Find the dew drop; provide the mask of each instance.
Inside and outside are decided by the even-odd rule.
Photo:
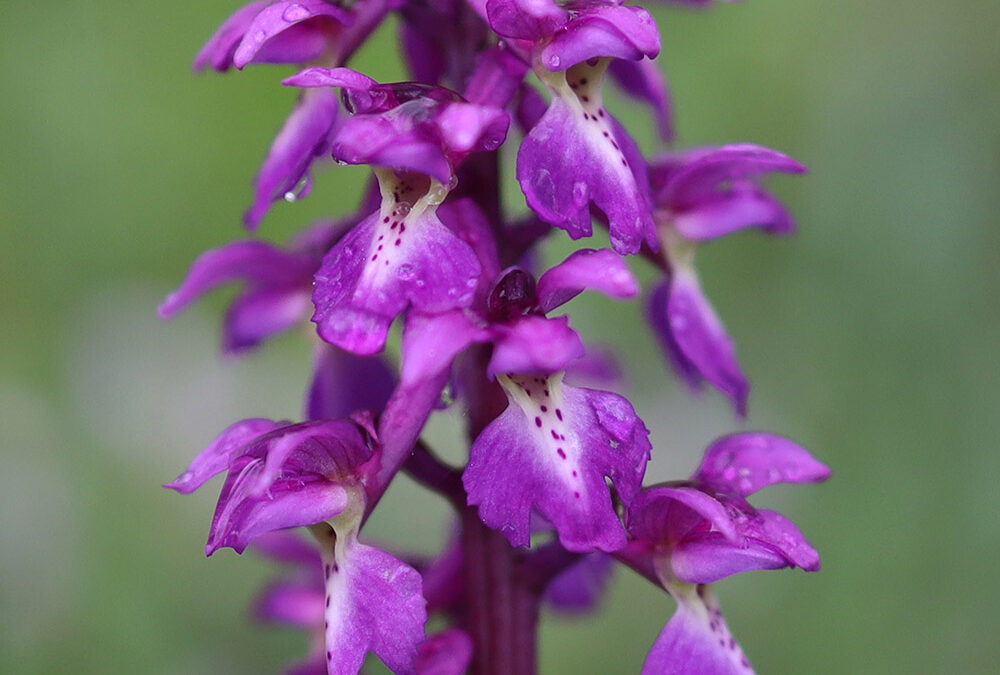
[[[409,263],[405,263],[400,265],[397,271],[398,278],[402,281],[409,281],[413,279],[415,275],[415,271],[413,265]]]
[[[306,175],[297,183],[293,189],[286,192],[283,197],[286,202],[293,203],[306,196],[310,189],[310,178]]]
[[[405,202],[401,202],[396,206],[394,210],[394,214],[398,216],[404,217],[409,214],[411,208],[410,204]]]
[[[310,13],[306,8],[299,4],[295,3],[288,6],[282,14],[282,18],[287,22],[297,22],[309,17]]]
[[[426,196],[426,200],[428,204],[435,205],[442,203],[448,194],[448,188],[439,184],[435,184],[428,192]]]
[[[558,68],[561,64],[561,60],[559,56],[554,55],[549,58],[549,65],[553,68]]]

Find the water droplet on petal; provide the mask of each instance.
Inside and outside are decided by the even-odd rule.
[[[253,38],[254,42],[260,43],[264,42],[267,36],[263,30],[259,30],[254,33]]]
[[[310,12],[300,4],[295,3],[288,6],[282,14],[283,19],[288,22],[295,22],[300,21],[310,16]]]
[[[413,279],[415,275],[415,271],[413,265],[409,263],[405,263],[400,265],[397,271],[398,278],[402,281],[409,281]]]
[[[396,206],[394,210],[394,214],[398,216],[404,217],[408,215],[411,209],[410,203],[402,202]]]
[[[561,61],[560,56],[554,55],[549,58],[549,65],[553,68],[557,68],[561,65]]]

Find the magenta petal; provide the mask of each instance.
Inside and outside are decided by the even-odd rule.
[[[786,559],[789,565],[801,568],[811,572],[819,571],[821,564],[819,554],[797,527],[780,513],[760,508],[757,513],[758,518],[752,521],[747,529],[747,533],[750,538],[771,546],[780,552]]]
[[[495,47],[482,53],[478,58],[475,69],[466,86],[465,98],[472,103],[505,108],[517,93],[529,68],[523,61],[506,49]]]
[[[794,174],[805,173],[807,168],[789,156],[762,146],[750,144],[734,144],[717,148],[698,149],[652,162],[652,172],[656,203],[676,211],[682,211],[715,194],[728,182],[741,181],[775,171]]]
[[[569,20],[570,15],[568,11],[552,0],[488,0],[485,4],[487,17],[490,25],[500,36],[537,41],[552,35],[555,31]]]
[[[255,608],[258,618],[265,621],[290,625],[312,631],[322,623],[324,615],[324,596],[322,587],[306,582],[277,582],[268,586],[256,602]],[[318,569],[320,565],[318,557],[316,563]]]
[[[640,493],[628,510],[628,530],[634,538],[651,542],[677,543],[696,528],[719,533],[732,544],[741,545],[743,538],[731,513],[718,500],[696,488],[659,486],[648,488]],[[706,522],[709,527],[703,527]]]
[[[256,228],[274,201],[283,198],[290,192],[298,196],[297,189],[301,181],[308,178],[309,169],[315,159],[327,153],[330,147],[330,139],[337,121],[338,101],[335,92],[327,90],[314,90],[303,93],[285,124],[273,142],[268,154],[255,179],[255,201],[245,215],[244,221],[251,230]]]
[[[274,3],[262,9],[246,29],[244,38],[235,53],[233,60],[236,67],[241,69],[251,62],[276,63],[306,63],[320,57],[328,48],[332,37],[340,26],[352,23],[351,15],[339,7],[324,0],[294,0]]]
[[[557,611],[578,613],[592,610],[598,605],[614,571],[612,558],[602,553],[593,553],[583,557],[555,578],[546,589],[545,598]]]
[[[272,560],[296,566],[307,572],[319,571],[321,562],[319,551],[316,546],[292,531],[277,531],[258,538],[253,544],[254,552]]]
[[[210,555],[220,548],[231,547],[240,554],[252,540],[274,530],[310,525],[327,520],[342,512],[348,503],[348,492],[338,484],[316,477],[309,477],[309,482],[298,476],[273,481],[265,493],[258,496],[253,489],[261,469],[262,460],[245,458],[234,463],[221,493],[210,531],[205,554]]]
[[[401,380],[409,386],[448,370],[455,357],[473,342],[486,342],[490,337],[489,332],[484,328],[475,324],[463,310],[454,310],[436,315],[425,315],[413,312],[408,315],[402,341],[402,359]]]
[[[746,497],[763,488],[776,483],[807,483],[823,481],[830,476],[830,469],[818,461],[806,450],[789,439],[767,433],[754,432],[729,435],[718,439],[709,446],[693,479],[704,483],[719,491],[733,493]]]
[[[439,135],[446,147],[451,151],[457,153],[465,153],[473,151],[494,151],[504,142],[510,121],[509,115],[499,108],[466,103],[455,102],[446,106],[436,120]]]
[[[192,493],[217,474],[228,469],[237,454],[249,443],[264,434],[287,424],[286,422],[276,422],[266,419],[254,418],[237,422],[226,429],[204,450],[195,458],[186,471],[172,482],[164,486],[184,494]]]
[[[752,227],[759,227],[773,234],[792,234],[795,229],[795,220],[778,200],[752,185],[738,187],[734,187],[728,191],[704,200],[689,210],[673,214],[672,222],[677,231],[688,240],[699,241],[721,237],[736,231]]]
[[[573,253],[563,262],[544,273],[538,281],[537,293],[541,310],[546,313],[568,301],[584,290],[593,289],[615,298],[625,299],[635,297],[639,290],[639,285],[624,259],[613,251],[606,249],[599,250],[583,249]]]
[[[512,402],[502,414],[484,429],[473,445],[463,479],[470,505],[477,505],[482,522],[504,534],[514,546],[528,546],[530,539],[530,516],[533,507],[557,529],[562,545],[571,551],[616,550],[626,545],[625,532],[611,503],[606,477],[610,479],[625,502],[639,489],[649,450],[648,431],[625,400],[613,394],[563,386],[559,376],[551,378],[505,378],[504,386]],[[620,410],[606,416],[601,409],[609,407],[628,408],[630,420],[622,419]]]
[[[517,176],[529,205],[543,220],[563,229],[574,239],[592,235],[590,201],[607,215],[613,247],[620,253],[637,253],[643,240],[655,240],[650,202],[633,170],[644,171],[644,164],[635,165],[629,159],[635,144],[606,113],[592,115],[577,106],[571,106],[559,96],[554,96],[546,113],[525,138],[518,153]]]
[[[669,286],[666,307],[662,305],[663,295],[654,293],[649,310],[663,347],[675,359],[674,364],[682,374],[690,378],[694,374],[706,380],[733,400],[738,415],[745,416],[749,386],[736,355],[735,344],[703,293],[693,270],[675,269]]]
[[[519,319],[510,324],[498,326],[492,356],[488,365],[487,373],[491,377],[506,373],[545,375],[564,370],[571,361],[584,355],[585,348],[578,334],[568,326],[568,317],[545,318],[534,314]]]
[[[669,86],[657,63],[646,59],[635,61],[616,59],[609,66],[609,73],[623,91],[633,97],[647,102],[652,110],[662,140],[669,142],[674,139],[673,110]]]
[[[428,637],[419,647],[419,651],[415,664],[416,675],[465,675],[471,660],[474,647],[472,640],[465,631],[458,629],[448,629]]]
[[[313,298],[316,309],[313,319],[323,339],[346,350],[361,354],[374,353],[382,349],[391,321],[410,304],[422,312],[434,313],[468,305],[472,301],[480,267],[473,250],[440,222],[431,208],[414,217],[404,218],[376,213],[361,223],[338,243],[325,258],[317,275]]]
[[[262,289],[248,292],[236,298],[227,311],[224,324],[223,337],[223,348],[228,353],[235,353],[257,346],[266,339],[293,327],[305,318],[311,305],[309,287],[304,285],[290,288]]]
[[[424,101],[413,100],[392,110],[398,114],[357,114],[344,123],[333,142],[333,155],[339,161],[351,164],[368,164],[429,175],[444,184],[448,183],[452,172],[450,164],[438,140],[430,137],[412,124],[399,113],[407,111],[416,113],[418,109],[429,106]]]
[[[735,574],[751,570],[778,569],[790,566],[785,557],[773,548],[753,540],[749,540],[742,546],[734,545],[715,532],[694,534],[677,547],[670,555],[670,564],[674,574],[683,581],[689,583],[711,583]]]
[[[316,349],[314,372],[307,400],[307,418],[312,420],[342,418],[358,410],[370,410],[378,413],[383,409],[395,385],[395,378],[382,358],[377,356],[366,357],[355,355],[322,342]]]
[[[287,78],[283,81],[284,85],[310,88],[321,87],[340,87],[365,93],[378,84],[375,80],[359,72],[349,68],[341,67],[331,69],[316,67],[312,67],[304,70],[291,77]]]
[[[613,4],[601,6],[595,4],[585,10],[567,24],[564,30],[557,31],[551,41],[541,50],[541,62],[548,69],[554,71],[563,70],[593,58],[606,57],[631,60],[656,57],[660,49],[660,38],[654,19],[648,11],[640,7],[629,7]]]
[[[697,596],[691,600],[679,599],[676,612],[659,636],[648,656],[641,675],[753,675],[753,671],[741,648],[734,640],[722,615],[711,589],[702,587],[704,602]]]
[[[270,4],[270,0],[261,0],[251,3],[239,9],[228,18],[197,55],[193,66],[195,70],[201,70],[210,65],[215,70],[223,72],[232,67],[234,53],[246,34],[248,26],[253,22],[254,17]]]
[[[424,640],[425,602],[421,594],[421,579],[416,570],[386,553],[359,543],[352,539],[342,549],[338,543],[336,558],[325,554],[327,607],[325,636],[327,675],[355,675],[360,671],[366,652],[373,651],[393,673],[414,675],[418,646]]]
[[[171,318],[199,297],[221,285],[235,281],[243,281],[255,286],[296,286],[307,282],[315,267],[315,258],[310,255],[286,252],[277,247],[262,241],[249,240],[234,242],[223,247],[205,252],[196,259],[181,286],[167,297],[158,310],[161,318]]]

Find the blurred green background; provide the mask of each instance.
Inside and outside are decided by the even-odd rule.
[[[826,486],[774,488],[756,500],[792,517],[823,554],[823,572],[750,573],[723,582],[718,589],[732,627],[760,673],[994,673],[1000,668],[1000,493],[995,482],[1000,471],[1000,272],[1000,4],[992,0],[844,0],[755,0],[706,12],[655,8],[664,41],[660,62],[673,84],[682,145],[750,140],[786,151],[813,168],[809,177],[772,181],[800,219],[800,235],[780,241],[749,233],[704,247],[698,259],[706,289],[732,332],[754,386],[749,425],[796,438],[835,469]],[[270,673],[301,654],[306,640],[294,632],[256,627],[247,617],[246,603],[274,570],[252,555],[202,554],[218,482],[188,499],[161,489],[217,432],[239,417],[297,417],[310,362],[304,334],[286,336],[244,361],[219,359],[218,322],[227,294],[218,294],[169,325],[157,321],[154,308],[200,251],[243,236],[238,219],[250,199],[250,179],[295,94],[277,85],[285,69],[260,67],[225,76],[192,76],[188,66],[197,49],[236,4],[222,0],[149,3],[76,1],[3,3],[0,24],[0,442],[4,458],[0,478],[0,672]],[[664,368],[634,306],[582,298],[572,305],[575,324],[587,338],[623,346],[636,407],[652,428],[655,449],[648,482],[687,475],[709,439],[738,427],[720,396],[691,400]],[[598,618],[544,620],[540,660],[546,673],[637,673],[648,648],[673,610],[671,600],[632,574],[618,575]],[[448,528],[446,509],[405,482],[394,487],[371,527],[371,535],[425,551],[440,545]],[[309,200],[276,206],[260,233],[278,241],[312,219],[352,209],[365,169],[323,172]],[[399,78],[391,33],[385,30],[355,65],[380,80]],[[631,105],[616,106],[647,152],[656,149],[650,126]],[[432,431],[447,450],[454,435],[443,418]]]

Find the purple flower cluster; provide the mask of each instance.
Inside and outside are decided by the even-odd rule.
[[[578,294],[592,290],[623,301],[641,294],[627,255],[652,262],[660,277],[647,294],[648,321],[678,375],[695,389],[705,381],[731,399],[739,416],[745,416],[749,389],[732,340],[701,288],[693,260],[697,244],[751,226],[782,235],[794,230],[793,218],[759,183],[769,172],[804,173],[797,161],[761,146],[739,144],[645,157],[602,100],[606,78],[650,110],[665,142],[674,138],[668,85],[652,61],[660,51],[659,29],[648,10],[612,0],[357,0],[353,2],[259,0],[234,12],[198,55],[194,67],[224,71],[253,64],[293,64],[300,71],[283,82],[301,93],[260,168],[244,223],[254,231],[276,202],[309,196],[314,165],[325,160],[372,166],[372,181],[352,215],[310,227],[283,248],[252,237],[203,254],[159,311],[168,318],[217,285],[242,283],[225,319],[224,350],[242,353],[310,318],[318,334],[303,422],[245,419],[224,430],[169,487],[185,494],[226,473],[205,551],[248,548],[289,565],[289,574],[267,588],[256,604],[261,619],[298,626],[312,636],[309,656],[290,673],[357,674],[371,651],[396,674],[533,673],[536,623],[543,601],[568,611],[592,611],[615,562],[632,568],[674,597],[678,607],[647,657],[643,673],[746,673],[751,665],[729,632],[710,583],[740,571],[792,567],[818,571],[820,557],[794,525],[777,512],[753,508],[745,498],[773,482],[821,482],[830,471],[793,442],[767,433],[738,433],[713,442],[692,478],[651,487],[642,483],[653,449],[648,430],[626,397],[611,391],[616,379],[558,310]],[[456,511],[455,537],[440,555],[428,558],[373,545],[362,534],[366,520],[401,470],[450,501]],[[381,83],[347,66],[353,54],[391,16],[399,28],[399,44],[414,81]],[[455,469],[440,460],[420,437],[430,415],[448,405],[461,407],[469,444],[467,466]],[[608,232],[611,249],[580,249],[547,270],[539,264],[538,245],[560,228],[574,240],[592,235],[594,223]],[[528,207],[513,217],[501,199],[501,145],[517,144],[516,175]],[[403,326],[397,364],[387,354],[391,325]],[[429,616],[440,630],[426,635]]]

